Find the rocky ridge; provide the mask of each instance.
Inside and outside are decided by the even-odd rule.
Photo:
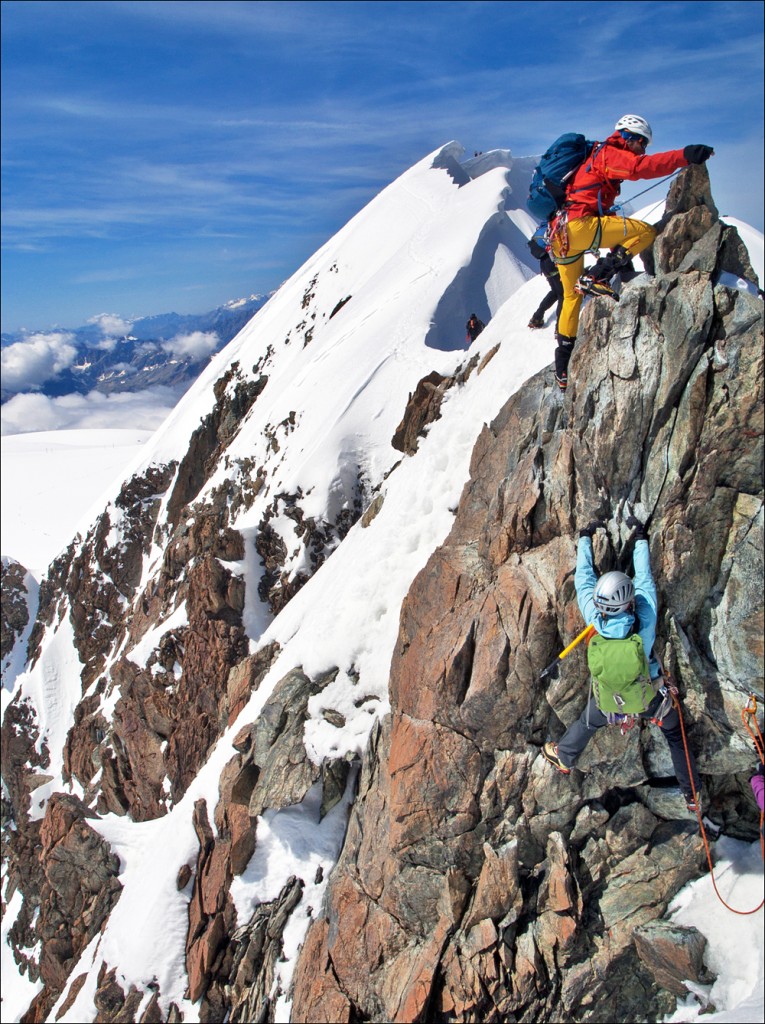
[[[662,609],[660,654],[684,692],[687,722],[709,798],[731,833],[751,837],[755,824],[744,787],[751,756],[736,727],[741,695],[762,676],[762,304],[747,294],[718,283],[720,272],[754,278],[735,231],[719,223],[703,167],[678,177],[655,250],[656,277],[631,283],[616,308],[594,300],[585,309],[566,402],[557,403],[546,372],[529,381],[480,435],[452,533],[415,582],[404,605],[390,682],[392,713],[375,730],[365,755],[343,854],[332,876],[326,905],[309,931],[294,979],[293,1020],[573,1020],[650,1019],[672,1007],[685,978],[703,980],[703,939],[660,920],[673,895],[704,868],[700,843],[666,781],[672,772],[664,747],[649,731],[598,735],[571,780],[552,775],[537,750],[577,715],[586,686],[584,661],[573,657],[561,678],[545,690],[538,673],[579,629],[572,583],[576,526],[597,513],[612,521],[595,552],[601,569],[629,566],[630,548],[619,516],[627,500],[647,518]],[[87,822],[105,811],[149,821],[180,800],[214,744],[260,684],[279,651],[273,646],[250,652],[243,624],[245,590],[236,569],[246,542],[233,524],[236,510],[262,500],[257,552],[264,566],[260,598],[276,614],[302,585],[293,553],[270,526],[279,518],[292,522],[313,573],[372,498],[360,472],[332,523],[318,523],[300,509],[301,496],[272,488],[280,436],[294,429],[294,415],[271,429],[268,458],[246,464],[230,452],[242,422],[269,388],[267,357],[249,372],[234,364],[215,386],[215,405],[196,431],[187,457],[128,482],[79,548],[71,547],[45,580],[31,650],[39,655],[46,626],[69,616],[82,669],[82,695],[64,749],[64,771],[84,795],[51,799],[40,821],[31,812],[30,795],[52,769],[30,705],[17,701],[5,716],[3,735],[7,873],[26,898],[14,945],[43,988],[24,1019],[43,1020],[66,992],[58,1017],[76,996],[75,961],[119,897],[118,869]],[[294,670],[282,678],[255,723],[242,729],[221,778],[219,804],[194,808],[199,852],[177,879],[189,896],[186,997],[199,1002],[201,1020],[274,1019],[274,973],[286,921],[301,899],[302,881],[292,878],[274,903],[258,906],[248,922],[237,921],[229,889],[256,849],[258,814],[297,803],[318,784],[327,815],[356,775],[346,758],[315,765],[306,755],[302,733],[309,699],[333,681]],[[181,1020],[182,1013],[159,992],[122,991],[113,964],[103,963],[96,1002],[100,1020]],[[412,458],[446,391],[475,369],[470,364],[453,379],[437,374],[414,393],[396,444]],[[305,288],[297,337],[305,348],[316,324],[349,302],[318,301],[316,277]],[[77,872],[83,848],[100,868],[98,885]],[[161,624],[160,635],[143,665],[130,655]],[[53,876],[48,862],[55,847],[70,867]],[[63,907],[58,918],[34,914],[43,905]],[[236,470],[219,484],[220,464]]]
[[[717,219],[705,172],[690,170],[671,189],[664,232],[655,244],[656,277],[628,286],[617,307],[597,299],[585,308],[565,404],[555,402],[547,372],[528,382],[479,438],[453,531],[416,580],[404,604],[390,681],[392,712],[368,749],[342,857],[333,874],[323,915],[310,929],[295,979],[294,1021],[557,1020],[649,1020],[669,1011],[684,979],[701,980],[700,935],[674,932],[661,919],[673,895],[704,867],[702,845],[680,797],[662,783],[672,775],[665,747],[651,729],[600,732],[569,779],[553,773],[538,753],[544,739],[558,736],[579,712],[587,684],[584,658],[574,655],[559,680],[545,688],[538,676],[551,659],[580,629],[573,587],[576,526],[598,515],[610,521],[609,533],[595,543],[600,570],[630,567],[630,545],[619,512],[630,501],[649,522],[652,559],[661,601],[660,656],[683,692],[685,720],[713,810],[734,834],[755,837],[754,806],[743,793],[753,759],[737,723],[746,688],[762,679],[762,599],[756,592],[763,568],[762,415],[762,302],[716,283],[721,270],[753,279],[736,234]]]
[[[26,569],[17,560],[4,557],[0,568],[2,583],[2,613],[0,617],[0,658],[4,667],[12,653],[15,646],[21,639],[30,619],[28,575]]]

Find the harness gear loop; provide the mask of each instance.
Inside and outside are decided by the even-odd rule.
[[[663,668],[661,678],[666,680],[658,689],[657,692],[663,695],[663,700],[656,712],[654,716],[650,719],[651,723],[656,725],[661,728],[664,719],[673,707],[673,694],[677,694],[677,690],[671,682],[670,677],[664,677]]]
[[[573,254],[569,254],[568,217],[568,211],[564,208],[555,218],[550,229],[550,257],[556,265],[574,263],[587,253],[599,254],[602,236],[602,227],[600,217],[598,219],[593,239],[585,249],[579,250]],[[559,239],[558,244],[559,254],[555,254],[552,248],[554,239]]]
[[[639,716],[631,714],[608,713],[606,716],[609,726],[618,725],[621,735],[626,735],[639,721]]]
[[[722,896],[717,886],[709,843],[706,833],[699,800],[694,782],[681,703],[678,689],[674,685],[668,684],[668,689],[672,696],[673,706],[677,709],[693,799],[695,806],[695,810],[704,846],[712,883],[715,893],[722,904],[730,911],[740,916],[748,916],[758,912],[765,904],[765,898],[752,910],[744,911],[731,907]],[[670,680],[660,663],[662,675]],[[765,859],[765,846],[762,853]]]

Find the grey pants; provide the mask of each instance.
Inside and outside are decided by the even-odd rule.
[[[578,719],[557,743],[559,760],[567,767],[573,767],[575,763],[597,730],[608,724],[607,718],[598,708],[592,696]],[[677,781],[684,796],[689,799],[693,796],[678,712],[673,706],[660,723],[660,728],[668,744]],[[660,708],[663,698],[661,694],[657,694],[646,711],[642,712],[638,717],[650,720]],[[694,756],[689,749],[688,757],[693,775],[693,784],[698,794],[700,791],[700,782]]]

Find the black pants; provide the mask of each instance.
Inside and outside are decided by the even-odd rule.
[[[566,767],[572,767],[597,730],[608,724],[608,720],[598,707],[592,696],[579,718],[566,732],[557,745],[559,758]],[[678,711],[674,706],[661,722],[660,728],[668,744],[675,774],[682,793],[689,800],[692,796],[691,779],[689,774]],[[650,719],[657,713],[663,700],[662,694],[657,694],[646,711],[641,713],[639,717]],[[693,784],[698,794],[700,791],[700,782],[693,754],[689,751],[688,757],[693,775]]]
[[[549,308],[557,302],[559,315],[563,297],[563,287],[558,269],[555,262],[545,253],[540,259],[540,270],[546,280],[550,290],[540,304],[532,319],[542,319]]]
[[[545,274],[550,290],[538,307],[532,318],[533,319],[542,319],[547,311],[556,303],[558,304],[558,313],[563,297],[563,289],[557,269],[555,272],[549,275]]]

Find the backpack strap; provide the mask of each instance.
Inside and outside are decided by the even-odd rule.
[[[577,193],[597,188],[598,190],[597,196],[598,212],[599,218],[603,216],[602,201],[602,183],[595,182],[588,185],[572,190],[570,194],[572,196]],[[589,157],[586,169],[587,173],[592,173],[594,169],[593,165],[597,156],[607,143],[605,142],[600,143],[595,142],[593,148]],[[591,248],[584,251],[596,251]]]

